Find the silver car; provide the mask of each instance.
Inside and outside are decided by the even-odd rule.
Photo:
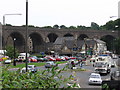
[[[34,65],[28,65],[28,69],[27,67],[28,71],[28,72],[32,72],[33,73],[37,72],[37,67]],[[25,73],[26,71],[26,67],[23,67],[20,72],[21,73]]]
[[[9,64],[13,61],[11,60],[5,60],[4,62],[5,64]]]
[[[50,68],[58,66],[58,64],[57,64],[52,61],[48,61],[47,63],[46,61],[45,68]]]
[[[100,74],[96,73],[91,73],[90,77],[89,78],[89,84],[102,84],[102,80]]]

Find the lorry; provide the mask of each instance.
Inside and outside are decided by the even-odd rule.
[[[99,73],[103,73],[107,74],[110,73],[111,69],[111,62],[112,58],[109,56],[98,56],[98,57],[97,61],[92,65],[95,67],[95,72]]]

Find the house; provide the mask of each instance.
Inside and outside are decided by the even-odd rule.
[[[87,55],[91,55],[103,52],[105,49],[106,51],[106,43],[104,41],[97,39],[91,39],[77,40],[73,37],[58,37],[55,42],[54,45],[54,51],[60,54],[65,55],[74,55],[72,54],[83,52],[87,54]]]

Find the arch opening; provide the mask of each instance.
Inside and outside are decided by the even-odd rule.
[[[84,40],[84,38],[88,38],[89,37],[85,34],[81,34],[78,38],[78,40]]]
[[[101,36],[101,41],[102,39],[105,43],[106,41],[107,50],[112,51],[114,52],[115,46],[114,48],[115,44],[114,41],[116,38],[111,35],[106,35],[102,37]]]
[[[6,45],[4,46],[7,46],[12,45],[14,48],[14,42],[15,44],[15,48],[20,52],[25,52],[25,41],[22,35],[18,32],[14,32],[10,34],[11,35],[7,37],[7,41],[3,43]]]
[[[29,43],[28,41],[29,47],[29,52],[38,53],[42,51],[44,51],[44,43],[45,43],[42,38],[41,35],[40,35],[37,33],[33,33],[29,35],[29,41],[28,39]]]
[[[69,33],[68,33],[63,36],[64,37],[73,37],[73,35]]]
[[[55,33],[51,33],[47,36],[49,39],[50,43],[54,43],[58,36],[59,35],[53,34]]]

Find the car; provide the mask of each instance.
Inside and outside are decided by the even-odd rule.
[[[101,85],[102,84],[102,80],[100,74],[96,73],[91,73],[90,77],[89,78],[88,84],[90,85],[91,84],[100,84]]]
[[[1,59],[0,57],[0,62],[3,61],[2,57]]]
[[[56,59],[50,56],[47,56],[43,58],[46,58],[50,61],[56,61]]]
[[[39,62],[44,62],[49,60],[46,58],[37,58],[38,63]]]
[[[17,61],[20,62],[21,62],[25,61],[26,57],[27,56],[18,56],[18,57]]]
[[[48,61],[47,63],[46,61],[45,68],[50,68],[58,66],[58,64],[57,64],[52,61]]]
[[[29,61],[32,62],[37,62],[37,59],[33,57],[29,57]]]
[[[29,72],[33,72],[33,73],[37,72],[37,67],[34,65],[28,65],[28,69],[27,67],[28,71]],[[26,71],[26,67],[23,67],[20,72],[21,73],[25,73]]]
[[[9,59],[7,60],[5,60],[4,62],[5,64],[9,64],[13,61]]]
[[[56,59],[56,61],[62,61],[62,59],[58,57],[54,59]]]
[[[120,70],[115,70],[117,71],[112,72],[110,76],[111,78],[111,80],[120,80]]]
[[[113,59],[111,62],[111,67],[115,67],[116,63]]]

